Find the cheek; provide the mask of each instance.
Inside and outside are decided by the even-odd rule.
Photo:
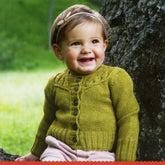
[[[74,60],[74,56],[68,54],[66,55],[65,56],[64,60],[67,65],[70,66],[73,64]]]
[[[100,56],[100,61],[103,62],[105,58],[105,55],[103,53],[101,57]]]
[[[104,59],[105,53],[105,52],[103,48],[101,48],[97,50],[96,53],[98,57],[102,59],[103,57]]]
[[[105,54],[102,50],[102,52],[100,52],[99,61],[103,63],[105,58]]]
[[[67,49],[66,54],[66,59],[69,61],[76,60],[79,54],[78,50],[76,49]]]

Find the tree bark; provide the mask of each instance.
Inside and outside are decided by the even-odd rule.
[[[164,0],[121,0],[123,1],[115,0],[105,0],[103,4],[100,12],[107,20],[112,29],[109,39],[109,45],[106,54],[105,64],[124,68],[131,76],[134,82],[134,87],[136,96],[140,105],[140,111],[139,115],[140,123],[140,132],[138,149],[137,154],[137,160],[146,161],[165,161],[165,91],[165,16],[165,5]]]

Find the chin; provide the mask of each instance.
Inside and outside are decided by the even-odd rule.
[[[83,74],[90,74],[96,71],[97,70],[87,70],[85,71],[81,71],[78,73]]]

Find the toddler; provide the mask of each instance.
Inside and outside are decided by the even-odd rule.
[[[133,85],[130,77],[125,70],[117,67],[112,67],[103,65],[106,50],[108,43],[108,38],[107,33],[109,26],[105,19],[97,12],[84,5],[74,5],[65,10],[57,17],[52,26],[51,39],[51,44],[56,57],[66,63],[67,67],[65,71],[50,78],[45,88],[44,114],[39,126],[34,143],[29,154],[17,159],[17,161],[31,161],[35,160],[48,161],[135,161],[139,130],[139,126],[138,115],[139,107],[133,92]]]

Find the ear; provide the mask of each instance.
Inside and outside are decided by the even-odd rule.
[[[54,44],[53,43],[52,48],[57,58],[62,61],[64,60],[63,55],[62,57],[60,46],[58,44]]]
[[[104,51],[105,51],[108,45],[108,40],[104,40]]]

